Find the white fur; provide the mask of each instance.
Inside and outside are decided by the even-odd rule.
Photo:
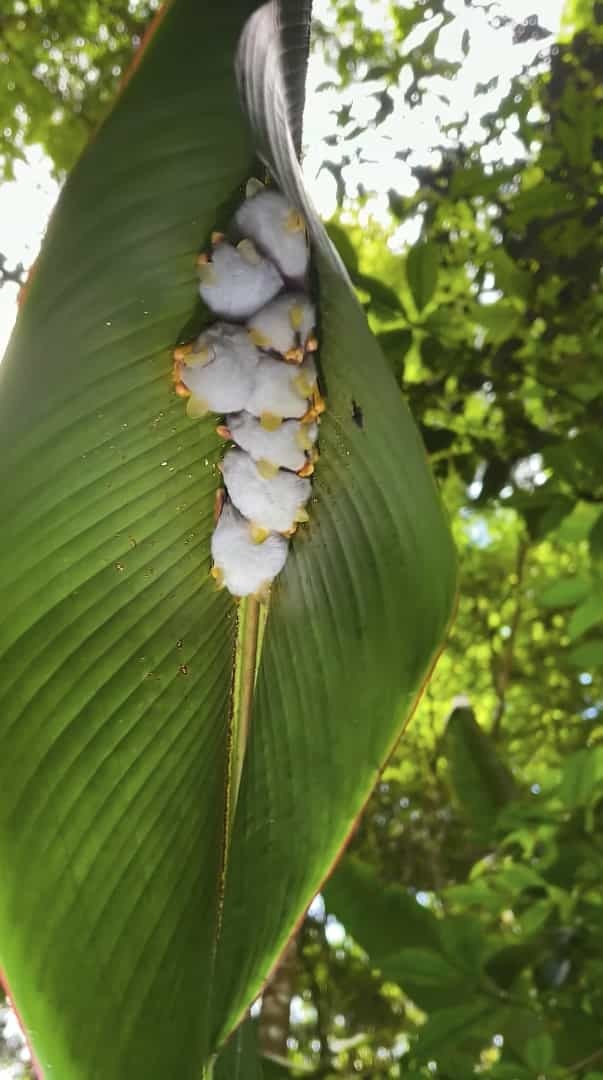
[[[287,420],[274,430],[266,430],[255,416],[244,411],[237,414],[227,416],[226,423],[234,442],[256,461],[266,461],[272,464],[295,472],[304,467],[307,461],[303,443],[309,447],[316,442],[318,431],[317,424],[302,424],[296,420]]]
[[[268,478],[261,475],[251,457],[240,449],[234,449],[227,452],[222,465],[224,479],[229,496],[235,507],[253,524],[277,532],[286,532],[295,526],[297,512],[304,507],[311,494],[310,480],[299,478],[295,473],[279,470],[275,475]]]
[[[270,534],[263,543],[253,543],[249,522],[244,519],[228,501],[223,509],[212,537],[211,548],[214,565],[221,571],[223,583],[234,596],[245,596],[256,593],[272,581],[282,569],[286,561],[288,545],[287,540],[275,533]]]
[[[221,242],[213,250],[212,261],[200,269],[201,279],[199,290],[202,299],[215,314],[233,320],[244,320],[274,297],[283,287],[283,281],[278,271],[269,260],[258,254],[257,261],[250,261],[245,252],[226,242]]]
[[[219,413],[244,409],[253,391],[260,354],[251,342],[244,328],[232,324],[218,322],[201,334],[195,348],[209,351],[209,361],[203,364],[195,363],[195,351],[189,361],[182,366],[181,379],[195,397],[205,402],[209,410]]]
[[[314,361],[308,356],[301,366],[291,365],[264,355],[260,360],[257,367],[253,390],[245,406],[246,410],[256,416],[261,416],[266,412],[282,418],[301,418],[308,409],[308,394],[304,394],[299,387],[300,376],[310,385],[316,385],[316,370]]]
[[[235,216],[235,222],[242,235],[251,238],[266,255],[274,262],[285,277],[295,279],[302,279],[306,272],[309,258],[309,252],[305,227],[292,232],[290,227],[291,215],[296,213],[295,209],[281,193],[270,190],[263,190],[249,198],[242,204]]]
[[[248,330],[262,339],[255,342],[262,348],[271,349],[283,354],[300,344],[305,345],[314,328],[316,320],[315,308],[308,296],[300,292],[287,292],[273,300],[248,319],[247,324]]]

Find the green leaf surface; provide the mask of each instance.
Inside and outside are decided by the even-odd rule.
[[[444,743],[449,762],[451,781],[455,796],[465,812],[478,836],[485,838],[491,835],[498,812],[516,795],[516,786],[510,771],[500,759],[492,741],[476,722],[472,709],[467,707],[456,707],[450,715],[445,734]]]
[[[593,584],[592,594],[587,597],[576,609],[571,616],[568,626],[568,634],[571,640],[575,640],[590,629],[603,623],[603,582],[599,581]]]
[[[353,856],[346,856],[322,891],[328,909],[342,921],[347,931],[368,953],[372,963],[381,970],[384,977],[398,984],[424,1009],[440,1008],[464,998],[477,978],[477,969],[473,979],[468,979],[462,968],[456,967],[444,954],[441,947],[440,922],[433,913],[419,904],[409,891],[398,885],[384,883],[372,867]]]
[[[262,1061],[259,1055],[257,1021],[248,1017],[240,1026],[220,1053],[213,1067],[213,1080],[265,1080],[265,1074]]]
[[[497,287],[505,293],[525,298],[529,295],[531,284],[531,277],[529,273],[520,269],[515,262],[502,247],[491,251],[490,260],[494,273]]]
[[[590,672],[603,666],[603,638],[597,638],[585,642],[573,648],[568,656],[571,662],[582,671]]]
[[[603,512],[595,522],[589,534],[589,543],[592,556],[595,559],[603,558]]]
[[[532,937],[538,935],[546,925],[555,909],[554,900],[548,898],[539,900],[529,906],[521,915],[521,928],[525,937]],[[535,888],[542,887],[535,884]]]
[[[554,1063],[555,1055],[555,1049],[553,1041],[549,1034],[543,1033],[528,1040],[525,1049],[524,1055],[526,1063],[539,1075],[549,1068]]]
[[[470,915],[449,916],[440,921],[438,925],[442,950],[449,963],[458,971],[473,979],[477,977],[482,965],[485,948],[485,941],[481,925],[478,919]]]
[[[273,596],[256,690],[253,723],[235,821],[217,976],[216,1030],[226,1030],[245,1004],[244,986],[259,990],[268,968],[334,862],[396,741],[449,620],[455,586],[453,550],[418,434],[356,300],[345,272],[306,196],[287,127],[278,39],[269,8],[251,22],[239,58],[247,106],[260,151],[284,190],[305,210],[315,251],[320,309],[321,366],[328,407],[321,429],[321,458],[317,469],[311,523],[298,539]],[[364,424],[360,429],[354,421],[352,402],[363,408]]]
[[[396,290],[379,279],[371,275],[361,273],[357,273],[351,276],[354,284],[358,287],[366,291],[371,297],[371,304],[385,309],[390,312],[394,312],[398,314],[403,312],[401,300]]]
[[[434,950],[408,947],[400,950],[392,954],[384,965],[384,972],[405,987],[411,984],[430,987],[459,982],[459,973],[442,954]]]
[[[437,247],[434,243],[419,242],[410,249],[407,257],[406,268],[407,280],[416,308],[419,313],[426,307],[433,295],[437,285],[439,265],[439,259]]]
[[[582,601],[588,595],[591,585],[590,581],[577,577],[560,580],[549,586],[540,594],[539,599],[540,603],[547,608],[551,608],[571,606]]]
[[[235,620],[232,600],[212,590],[207,578],[218,443],[211,422],[192,425],[170,387],[170,349],[195,306],[195,253],[239,193],[252,163],[252,148],[231,73],[241,22],[253,7],[179,0],[166,12],[132,80],[68,180],[53,219],[11,344],[0,370],[1,491],[0,588],[0,762],[1,963],[47,1076],[65,1080],[175,1075],[197,1079],[207,1044],[208,986],[215,949],[224,828],[229,705]],[[182,62],[183,41],[196,40],[195,65]],[[206,91],[219,87],[220,110]]]
[[[242,27],[257,4],[173,0],[117,105],[78,164],[64,190],[0,376],[0,591],[0,759],[1,962],[47,1076],[67,1080],[138,1080],[172,1075],[197,1080],[203,1062],[243,1014],[336,857],[394,745],[442,640],[453,603],[455,572],[452,544],[415,427],[322,228],[307,205],[296,163],[308,32],[307,4],[267,6],[247,36],[241,62],[256,145],[249,135],[233,73]],[[219,444],[211,422],[189,422],[171,387],[170,350],[196,315],[195,253],[229,217],[254,166],[256,146],[311,222],[320,309],[321,377],[328,399],[310,525],[295,538],[286,570],[275,585],[254,701],[252,726],[224,882],[235,604],[207,578]],[[352,400],[363,409],[364,428],[353,423]],[[194,62],[186,60],[186,47],[194,41]]]
[[[571,809],[588,805],[592,798],[603,782],[603,746],[585,748],[575,752],[564,763],[559,793],[560,799]]]
[[[486,974],[494,980],[499,987],[504,990],[509,990],[515,981],[526,967],[538,958],[539,952],[536,946],[524,944],[520,944],[503,947],[490,956],[485,966]],[[523,916],[522,918],[522,930],[523,928]]]
[[[378,335],[378,341],[383,352],[390,365],[391,369],[397,380],[401,380],[404,370],[406,356],[412,344],[413,338],[412,331],[404,329],[397,329],[383,332]]]
[[[421,1029],[416,1043],[413,1047],[413,1055],[424,1058],[450,1047],[455,1046],[478,1024],[483,1021],[489,1010],[489,1006],[481,1000],[475,999],[469,1003],[440,1010],[432,1013],[425,1024]]]
[[[354,856],[348,855],[340,862],[332,876],[322,890],[327,910],[337,916],[347,930],[369,955],[376,966],[384,967],[393,953],[404,947],[438,947],[438,922],[433,913],[421,906],[409,891],[398,885],[383,883],[373,867]]]
[[[494,1066],[489,1072],[489,1080],[519,1080],[532,1080],[532,1074],[527,1070],[521,1066],[513,1065],[505,1063],[501,1063]]]
[[[292,1075],[288,1069],[278,1064],[277,1062],[264,1057],[261,1061],[263,1080],[290,1080]]]
[[[555,1041],[556,1059],[559,1064],[567,1066],[573,1066],[577,1060],[588,1058],[592,1064],[599,1063],[602,1048],[600,1017],[586,1014],[575,1002],[573,1007],[559,1009],[559,1022],[555,1032]]]
[[[325,227],[329,237],[336,249],[349,274],[353,276],[358,270],[358,254],[345,228],[336,221],[329,221]]]

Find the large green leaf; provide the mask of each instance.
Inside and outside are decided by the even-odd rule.
[[[258,1023],[255,1019],[247,1018],[240,1026],[222,1049],[214,1062],[212,1080],[288,1080],[290,1072],[276,1061],[260,1055]]]
[[[232,601],[210,588],[207,577],[218,442],[211,423],[192,425],[170,388],[170,349],[195,305],[194,256],[251,169],[252,149],[232,73],[238,35],[253,3],[224,4],[179,0],[167,12],[131,82],[66,184],[0,376],[2,506],[0,639],[1,673],[0,946],[3,966],[49,1077],[197,1077],[207,1042],[207,985],[214,956],[224,828],[229,701],[235,619]]]
[[[287,121],[280,43],[272,6],[267,4],[249,23],[240,52],[241,83],[259,150],[284,190],[305,209],[315,252],[320,310],[321,366],[328,407],[321,429],[321,453],[309,528],[301,535],[274,592],[258,678],[251,735],[236,816],[217,971],[216,1032],[224,1032],[245,1006],[244,986],[260,990],[267,969],[337,857],[399,735],[445,631],[454,599],[455,563],[450,537],[416,429],[352,290],[348,277],[306,195]],[[250,924],[254,930],[243,951],[240,938]],[[362,428],[354,420],[354,402],[363,410]],[[298,6],[291,2],[292,20]]]
[[[259,1055],[258,1042],[257,1021],[248,1018],[238,1029],[219,1055],[214,1065],[213,1080],[264,1080],[263,1064]]]
[[[255,697],[251,733],[224,882],[235,605],[207,578],[218,443],[211,422],[190,423],[170,385],[170,350],[195,310],[194,255],[214,227],[226,224],[256,155],[232,74],[240,33],[255,1],[173,0],[130,82],[65,186],[0,377],[1,606],[0,947],[3,966],[47,1075],[71,1080],[195,1077],[212,1048],[240,1018],[333,862],[393,746],[439,646],[453,605],[453,550],[418,436],[345,276],[309,206],[321,313],[321,369],[330,407],[323,425],[311,524],[296,537],[285,572],[274,589]],[[306,206],[296,162],[308,28],[306,5],[292,2],[264,10],[245,38],[240,64],[257,145],[284,188]],[[353,421],[353,400],[363,409],[363,429]]]

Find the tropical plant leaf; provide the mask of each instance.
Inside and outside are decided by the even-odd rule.
[[[445,736],[445,748],[449,760],[451,780],[455,796],[469,819],[477,835],[485,839],[491,834],[498,813],[516,794],[516,787],[512,774],[498,756],[493,740],[479,727],[471,707],[460,706],[454,708],[448,720]]]
[[[219,1055],[214,1064],[213,1075],[213,1080],[264,1080],[264,1072],[262,1060],[259,1055],[258,1042],[257,1021],[248,1017],[240,1026]]]
[[[237,39],[252,2],[229,5],[178,0],[166,12],[136,72],[65,186],[0,375],[2,531],[0,550],[1,761],[0,858],[3,868],[0,908],[1,962],[44,1067],[63,1080],[171,1075],[197,1078],[207,1043],[207,987],[215,946],[224,828],[229,704],[235,620],[232,600],[210,588],[207,577],[218,442],[210,422],[193,425],[170,389],[170,350],[195,305],[194,253],[224,216],[252,167],[253,153],[232,73]],[[195,40],[195,63],[182,63],[183,43]]]
[[[407,259],[406,267],[407,279],[417,311],[422,312],[434,294],[437,284],[439,265],[439,260],[437,248],[434,243],[419,242],[410,249]]]
[[[2,965],[47,1074],[67,1080],[169,1076],[196,1079],[209,1054],[239,1020],[337,855],[394,744],[443,637],[453,601],[455,574],[452,546],[418,436],[342,269],[300,186],[296,157],[308,31],[307,5],[269,5],[251,22],[241,66],[255,139],[251,140],[232,73],[240,32],[257,3],[173,0],[116,106],[75,169],[63,192],[0,377],[0,461],[3,532],[0,538],[1,805],[0,814],[0,944]],[[265,633],[248,749],[224,881],[235,604],[208,581],[209,549],[219,447],[211,422],[190,423],[170,386],[170,349],[189,326],[205,317],[195,305],[194,260],[213,228],[225,225],[254,167],[256,145],[280,183],[307,210],[313,237],[321,315],[321,369],[330,407],[323,427],[311,525],[295,539],[286,571],[276,585]],[[363,429],[353,421],[352,400],[363,407]]]
[[[287,1080],[290,1076],[289,1070],[274,1060],[260,1055],[258,1024],[257,1020],[248,1017],[239,1027],[220,1052],[213,1064],[212,1080]]]
[[[305,210],[315,253],[320,311],[321,366],[328,407],[321,429],[321,459],[317,470],[310,527],[300,536],[274,591],[257,682],[253,721],[234,827],[217,972],[215,1028],[219,1034],[231,1026],[245,1006],[245,985],[259,991],[268,968],[331,868],[399,735],[444,633],[453,602],[455,586],[454,553],[418,434],[376,341],[370,332],[344,269],[305,192],[288,125],[281,66],[280,39],[272,5],[265,5],[250,21],[240,50],[239,71],[247,108],[259,150],[283,190]],[[364,427],[355,424],[353,402],[363,407]],[[242,952],[241,937],[250,939]],[[296,4],[288,5],[294,20]]]

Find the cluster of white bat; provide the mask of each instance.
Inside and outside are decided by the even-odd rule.
[[[235,214],[233,225],[234,243],[218,232],[212,235],[212,253],[199,256],[200,296],[218,319],[193,342],[177,348],[174,355],[177,390],[188,397],[187,414],[195,418],[211,412],[223,415],[226,421],[217,428],[219,435],[235,444],[225,455],[221,465],[226,491],[212,539],[213,577],[236,596],[263,595],[286,562],[289,539],[299,524],[308,520],[306,505],[311,495],[311,476],[317,456],[318,419],[325,407],[318,390],[313,352],[317,349],[315,308],[305,290],[309,264],[309,252],[304,219],[281,193],[254,180],[247,185],[246,199]]]

